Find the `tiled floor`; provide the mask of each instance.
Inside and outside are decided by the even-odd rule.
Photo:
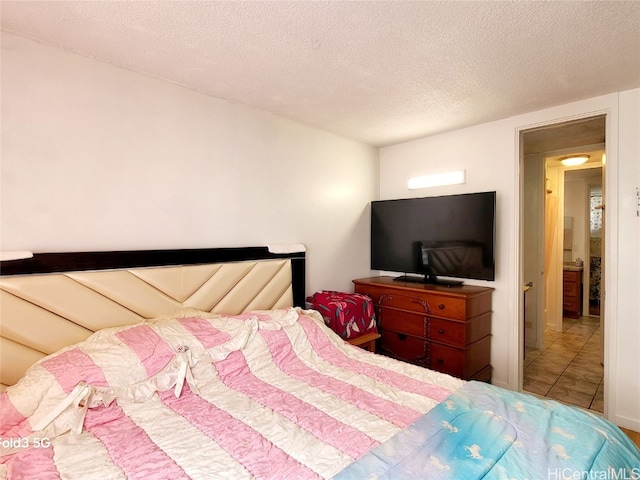
[[[601,331],[599,318],[583,316],[577,319],[563,319],[563,332],[545,331],[545,350],[527,348],[525,352],[524,390],[542,396],[602,413],[604,409],[603,367],[601,363]]]

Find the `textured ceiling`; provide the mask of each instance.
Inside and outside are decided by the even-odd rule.
[[[1,1],[2,29],[7,31],[237,103],[247,105],[379,147],[603,94],[640,87],[640,1],[503,1],[425,2],[376,1],[257,1]]]

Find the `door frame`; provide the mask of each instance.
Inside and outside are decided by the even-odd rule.
[[[519,391],[523,391],[524,339],[524,297],[521,293],[524,282],[523,253],[523,209],[524,157],[522,143],[522,136],[526,131],[553,126],[598,116],[605,116],[605,134],[606,138],[605,151],[607,162],[602,167],[608,171],[603,178],[603,189],[611,193],[611,181],[615,176],[615,161],[617,157],[617,120],[610,107],[600,110],[592,111],[566,117],[516,127],[515,131],[516,149],[515,176],[514,183],[517,187],[515,198],[517,202],[514,212],[515,242],[511,249],[516,258],[517,267],[512,277],[515,288],[511,289],[512,298],[515,306],[516,320],[511,323],[509,353],[512,360],[509,371],[510,385]],[[607,194],[607,214],[605,218],[605,248],[603,252],[609,274],[603,279],[602,294],[603,303],[601,312],[607,319],[603,326],[604,390],[604,417],[609,418],[610,397],[613,391],[610,387],[614,382],[615,371],[610,369],[612,357],[611,352],[615,350],[615,340],[616,320],[615,316],[616,294],[615,275],[610,274],[615,268],[617,260],[616,251],[611,245],[615,245],[617,226],[613,213],[618,208]]]

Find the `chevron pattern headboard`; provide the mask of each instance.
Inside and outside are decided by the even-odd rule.
[[[0,382],[3,388],[16,382],[31,365],[46,355],[83,340],[95,331],[103,328],[133,324],[186,308],[218,313],[236,314],[246,311],[302,306],[304,301],[304,253],[277,255],[251,248],[240,254],[234,248],[231,256],[219,255],[224,249],[163,251],[159,258],[168,259],[169,266],[156,265],[161,261],[150,260],[151,267],[138,266],[141,257],[159,251],[131,252],[111,252],[106,262],[99,258],[105,253],[77,254],[83,260],[74,266],[73,254],[43,254],[34,256],[31,266],[20,269],[13,263],[4,262],[0,284]],[[231,262],[198,263],[212,258],[233,258]],[[136,259],[134,268],[122,266],[133,262],[114,259]],[[63,263],[65,272],[51,265]],[[47,255],[55,255],[55,261],[51,262]],[[18,274],[8,275],[13,268]],[[93,254],[98,260],[89,260]]]

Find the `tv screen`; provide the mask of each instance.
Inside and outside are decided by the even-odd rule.
[[[376,270],[423,275],[424,277],[410,277],[403,280],[424,281],[428,283],[438,283],[438,276],[470,279],[495,280],[495,225],[496,191],[466,194],[393,200],[374,201],[371,205],[371,269]]]

